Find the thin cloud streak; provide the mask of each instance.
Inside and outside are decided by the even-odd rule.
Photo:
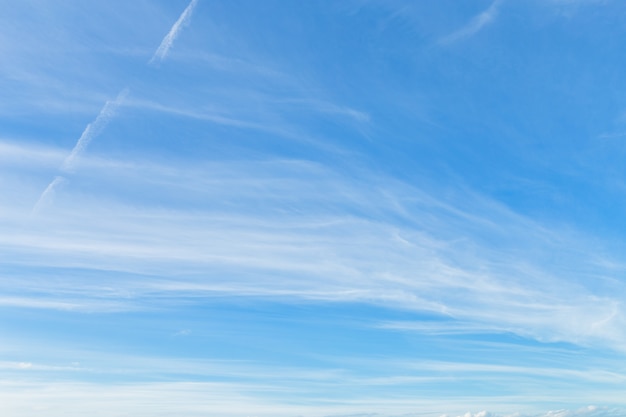
[[[433,313],[475,324],[474,331],[505,331],[543,340],[562,340],[584,344],[601,340],[618,349],[626,350],[626,335],[623,330],[624,314],[617,299],[624,289],[620,286],[611,292],[594,292],[576,283],[584,274],[571,275],[572,264],[583,272],[592,260],[583,242],[549,230],[494,203],[471,194],[463,194],[463,210],[427,191],[364,174],[362,181],[348,180],[316,164],[293,161],[269,161],[245,164],[215,163],[200,167],[136,169],[119,163],[114,171],[103,164],[84,164],[83,177],[103,179],[101,173],[115,171],[106,178],[149,195],[151,187],[198,205],[195,210],[135,208],[103,199],[96,204],[70,194],[50,217],[59,233],[50,234],[48,227],[42,229],[36,224],[13,237],[0,237],[13,262],[26,258],[29,264],[109,270],[147,275],[137,283],[116,282],[118,290],[138,295],[136,299],[120,300],[116,293],[105,293],[134,309],[153,296],[173,302],[187,298],[217,294],[340,301],[359,301]],[[566,270],[522,254],[530,247],[549,253],[562,252],[565,245],[571,253]],[[94,309],[102,308],[97,291],[77,284],[75,295],[94,302]],[[48,284],[41,284],[51,292],[35,296],[65,302],[70,301]],[[357,206],[361,216],[342,214],[344,208]],[[473,237],[469,242],[453,238],[465,234]],[[234,277],[227,282],[217,278],[225,274]],[[16,225],[21,223],[18,210],[13,215]],[[500,241],[498,249],[488,246],[491,241]],[[263,202],[250,211],[250,201]]]
[[[188,22],[198,1],[199,0],[191,0],[191,1],[171,28],[167,35],[165,36],[149,62],[151,64],[162,61],[166,58],[169,51],[180,32]]]
[[[149,110],[193,119],[202,120],[220,125],[243,129],[256,130],[281,136],[287,138],[306,141],[310,140],[305,133],[300,132],[287,122],[278,122],[274,120],[265,120],[255,115],[250,114],[242,115],[238,114],[233,115],[236,111],[220,112],[213,109],[193,109],[168,105],[148,100],[136,99],[126,102],[128,106],[141,110]],[[288,100],[277,100],[273,102],[268,98],[267,102],[274,106],[267,109],[271,112],[278,113],[280,105],[289,105],[298,104],[320,114],[325,114],[347,122],[354,122],[359,126],[366,126],[369,122],[370,118],[368,114],[360,111],[319,100],[296,99]],[[232,109],[224,106],[226,111]]]
[[[41,195],[33,207],[32,212],[33,214],[37,214],[47,205],[51,202],[58,187],[67,182],[66,178],[62,176],[56,176],[50,184],[46,188]]]
[[[53,148],[41,145],[31,145],[25,146],[25,143],[20,143],[16,140],[12,141],[6,141],[0,138],[0,160],[5,168],[8,166],[18,166],[22,165],[29,168],[34,165],[40,167],[58,167],[60,163],[64,160],[67,154],[65,150],[58,148]]]
[[[125,87],[117,96],[115,100],[111,101],[107,101],[94,121],[88,124],[70,154],[64,161],[61,167],[61,171],[67,172],[71,172],[74,170],[75,162],[86,149],[90,142],[101,133],[106,126],[115,115],[118,107],[124,102],[129,93],[129,89]]]
[[[454,32],[440,39],[438,44],[445,45],[451,44],[453,43],[472,36],[476,34],[492,22],[496,18],[501,0],[495,0],[488,8],[476,16],[466,25]]]
[[[64,160],[59,170],[66,173],[72,173],[75,169],[75,165],[77,160],[85,151],[90,142],[102,132],[106,126],[115,115],[118,107],[124,102],[129,93],[128,88],[124,88],[118,95],[114,101],[107,101],[94,121],[88,124],[69,155]],[[39,213],[44,206],[49,203],[54,194],[55,190],[62,184],[67,182],[66,178],[62,176],[56,176],[43,192],[33,207],[32,211],[33,215]]]
[[[144,110],[149,110],[194,119],[201,120],[219,125],[231,127],[239,129],[254,130],[293,140],[311,145],[323,150],[337,154],[344,153],[345,149],[330,143],[319,140],[319,138],[300,129],[296,126],[279,118],[278,120],[267,120],[254,115],[256,118],[249,114],[244,115],[236,114],[235,116],[223,113],[213,110],[193,109],[161,104],[160,103],[147,100],[136,99],[129,102],[128,105],[137,109]],[[354,115],[350,115],[349,119],[355,119]],[[344,119],[349,118],[342,114]],[[335,115],[340,114],[336,110]],[[362,124],[367,122],[358,122]]]

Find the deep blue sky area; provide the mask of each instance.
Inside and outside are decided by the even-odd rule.
[[[617,0],[327,1],[180,0],[90,1],[0,0],[0,371],[0,414],[4,417],[160,416],[289,417],[369,416],[500,417],[626,417],[626,264],[623,259],[626,243],[626,5]]]

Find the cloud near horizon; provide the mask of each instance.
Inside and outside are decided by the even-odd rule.
[[[620,132],[624,106],[617,98],[626,84],[619,76],[622,26],[613,5],[565,18],[556,9],[532,2],[520,4],[485,3],[479,8],[434,2],[411,5],[412,21],[395,18],[407,11],[396,3],[360,2],[341,5],[236,1],[204,9],[196,1],[110,4],[72,1],[55,8],[26,0],[0,16],[7,35],[22,42],[22,49],[0,40],[7,57],[0,66],[0,86],[14,105],[0,106],[0,302],[4,317],[0,361],[0,402],[7,417],[109,415],[253,416],[410,415],[493,417],[617,417],[626,406],[622,388],[626,378],[626,264],[623,260],[623,157],[619,141],[600,140],[606,132]],[[466,22],[446,37],[451,20]],[[472,38],[472,48],[460,48],[463,40]]]

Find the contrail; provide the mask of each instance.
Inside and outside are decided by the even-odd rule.
[[[75,162],[85,150],[89,144],[106,126],[114,116],[117,109],[127,96],[129,92],[127,87],[118,94],[115,100],[111,101],[107,101],[94,121],[87,125],[70,154],[65,158],[60,169],[61,172],[72,173],[75,168]],[[173,43],[180,32],[188,22],[198,1],[199,0],[191,0],[191,1],[171,28],[168,34],[165,36],[149,62],[150,64],[165,59]],[[68,181],[64,176],[57,175],[43,192],[34,206],[32,212],[37,213],[43,206],[54,194],[55,189],[61,184]]]
[[[88,124],[69,155],[65,159],[61,167],[61,171],[68,172],[73,172],[75,161],[84,151],[88,145],[105,127],[115,114],[115,111],[127,96],[129,92],[128,88],[124,88],[118,95],[114,101],[107,101],[94,121]]]
[[[127,96],[129,92],[128,88],[124,88],[118,95],[114,101],[107,101],[94,121],[88,124],[69,155],[65,159],[60,168],[61,172],[70,173],[74,171],[74,166],[77,159],[85,150],[89,144],[105,127],[115,114],[117,109]],[[57,175],[49,185],[45,189],[32,209],[32,213],[36,214],[52,197],[56,188],[63,183],[68,182],[64,176]]]
[[[54,195],[55,189],[60,185],[67,181],[63,176],[56,176],[52,182],[48,185],[41,195],[36,203],[33,207],[32,212],[33,214],[37,214],[41,209]]]
[[[183,27],[187,24],[193,12],[198,0],[191,0],[191,1],[174,24],[167,35],[163,39],[160,45],[157,49],[149,62],[151,64],[165,59],[174,41]]]

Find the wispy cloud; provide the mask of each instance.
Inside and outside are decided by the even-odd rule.
[[[491,73],[479,77],[445,50],[482,38],[507,14],[504,0],[482,0],[450,28],[450,9],[435,2],[400,7],[412,16],[388,19],[386,9],[398,6],[395,0],[347,12],[344,6],[285,7],[274,11],[252,1],[246,9],[224,2],[207,24],[194,26],[203,9],[197,0],[182,0],[163,23],[163,4],[140,2],[121,10],[102,3],[94,9],[76,0],[44,10],[26,1],[15,17],[0,20],[15,27],[8,39],[39,28],[28,49],[12,42],[6,86],[17,105],[1,104],[0,203],[0,312],[11,318],[0,345],[0,405],[7,417],[108,415],[165,416],[340,416],[587,417],[624,416],[620,412],[597,407],[569,410],[587,404],[624,405],[626,334],[626,269],[622,263],[619,236],[607,233],[600,206],[565,212],[546,198],[549,190],[582,195],[560,167],[533,165],[534,157],[575,162],[563,137],[534,118],[561,120],[553,115],[528,113],[542,88],[525,97],[525,82],[543,82],[534,72],[517,71],[513,81],[501,71],[510,60],[497,54]],[[522,41],[533,28],[514,27],[502,47],[531,67],[549,55],[551,65],[580,61],[576,48],[614,37],[599,21],[593,42],[566,45],[567,60],[557,54],[563,37],[540,33],[554,40],[536,56]],[[564,79],[587,81],[586,74],[610,74],[586,60],[588,69],[562,65]],[[517,84],[515,108],[503,108],[493,117],[493,103],[506,103],[511,81]],[[594,113],[592,131],[621,132],[604,127],[603,111],[615,101]],[[117,136],[101,153],[92,148],[115,126]],[[494,79],[504,93],[474,94]],[[572,106],[551,106],[576,119]],[[179,53],[180,42],[192,34],[195,41]],[[531,4],[515,10],[522,14],[538,8]],[[578,222],[589,211],[593,220]]]
[[[57,169],[62,163],[67,156],[67,151],[63,149],[31,144],[27,146],[14,140],[6,141],[0,139],[0,162],[5,169],[12,166],[18,169],[26,168],[31,171],[35,167],[42,169]]]
[[[103,415],[162,416],[176,414],[191,416],[217,415],[231,417],[257,416],[288,417],[298,415],[320,417],[339,416],[422,417],[427,416],[440,417],[618,417],[623,416],[624,409],[589,406],[576,410],[558,409],[552,411],[518,412],[507,403],[520,399],[515,397],[494,398],[489,405],[507,411],[495,412],[480,411],[476,412],[460,411],[464,409],[485,410],[485,405],[478,400],[467,397],[433,398],[429,395],[395,396],[391,398],[380,395],[354,396],[340,400],[330,393],[316,401],[306,400],[286,400],[294,387],[265,384],[250,384],[227,382],[129,382],[122,384],[104,384],[60,381],[28,382],[5,379],[0,381],[3,390],[0,395],[4,410],[10,415],[29,416],[41,415],[41,409],[50,417],[89,415],[96,409]]]
[[[318,112],[336,116],[346,117],[358,122],[365,123],[370,122],[370,117],[367,113],[344,106],[339,105],[329,102],[320,100],[308,99],[284,99],[279,101],[285,103],[292,105],[298,105]]]
[[[152,64],[164,60],[169,52],[169,51],[180,32],[188,22],[198,1],[199,0],[191,0],[191,1],[171,28],[167,35],[165,36],[149,62]]]
[[[94,376],[130,379],[124,384],[127,394],[125,403],[112,405],[106,414],[116,414],[123,406],[132,407],[134,400],[146,393],[153,393],[163,415],[186,400],[188,415],[221,414],[220,402],[206,401],[206,396],[218,391],[227,397],[246,398],[245,402],[232,403],[227,411],[233,415],[249,415],[255,406],[260,406],[253,415],[296,416],[354,415],[358,413],[375,413],[379,416],[418,415],[433,415],[466,416],[465,410],[492,409],[500,412],[470,414],[496,417],[623,416],[617,410],[599,407],[541,412],[529,407],[525,398],[529,396],[538,401],[563,401],[575,395],[579,403],[593,404],[602,401],[624,406],[622,387],[624,376],[616,372],[607,372],[580,365],[575,369],[454,362],[402,360],[381,357],[369,358],[370,364],[355,363],[356,358],[336,358],[336,365],[309,366],[267,363],[251,360],[227,360],[129,354],[125,352],[86,350],[62,344],[50,346],[52,357],[42,360],[38,359],[41,352],[36,346],[20,347],[18,358],[0,362],[4,377],[0,382],[0,398],[6,406],[20,407],[29,393],[41,405],[53,406],[59,395],[68,403],[83,408],[93,406],[89,391],[93,390],[107,396],[116,392],[120,385],[90,384]],[[506,386],[513,383],[521,384],[518,394],[496,393],[474,396],[471,392],[478,383],[481,391],[493,386]],[[428,396],[414,396],[416,391],[430,390],[439,384],[467,389],[468,394],[451,396],[430,391]],[[581,380],[591,383],[583,390],[571,391]],[[395,392],[391,398],[381,390],[392,388]],[[171,382],[165,386],[150,382],[155,380]],[[25,380],[24,374],[33,375],[37,379]],[[314,392],[316,400],[304,400]],[[46,390],[53,390],[56,395],[46,395]],[[145,409],[148,415],[160,415]],[[373,373],[362,372],[365,367]],[[211,334],[211,341],[218,335]]]
[[[81,135],[71,152],[64,161],[61,167],[61,171],[68,172],[72,172],[74,168],[76,160],[85,150],[91,141],[102,132],[102,131],[114,116],[118,107],[122,104],[129,93],[128,88],[124,88],[113,101],[107,101],[96,118],[92,123],[89,123]]]
[[[77,159],[82,155],[91,141],[98,136],[114,116],[118,107],[122,104],[130,91],[126,88],[119,93],[115,100],[111,101],[107,101],[94,121],[88,124],[69,155],[64,160],[60,168],[61,172],[70,173],[74,171]],[[68,182],[65,177],[58,175],[53,180],[45,189],[35,204],[32,210],[34,214],[40,212],[43,207],[50,202],[56,189],[62,184]]]
[[[74,171],[77,160],[86,149],[90,142],[101,133],[106,126],[115,115],[118,108],[124,101],[127,97],[130,89],[126,88],[119,93],[115,99],[111,101],[107,101],[99,113],[95,120],[87,125],[71,152],[65,159],[59,170],[63,172],[70,173]],[[198,0],[192,0],[189,4],[167,34],[158,48],[150,61],[151,64],[156,60],[163,60],[166,56],[174,41],[180,31],[188,21]],[[34,206],[32,212],[36,213],[40,211],[43,205],[47,203],[53,194],[56,188],[62,183],[67,181],[63,176],[57,176],[45,189]]]
[[[277,116],[285,111],[285,107],[301,106],[308,111],[334,118],[356,128],[359,132],[368,126],[370,118],[368,114],[351,108],[319,100],[295,99],[286,99],[278,100],[271,97],[257,96],[252,99],[263,103],[264,111],[260,112],[246,111],[243,99],[231,103],[224,100],[220,110],[203,106],[192,108],[174,105],[170,103],[166,104],[138,98],[128,101],[128,105],[137,109],[164,113],[194,119],[201,120],[220,125],[241,129],[256,130],[279,136],[304,142],[315,142],[316,146],[326,147],[329,145],[322,143],[288,121],[284,120]]]
[[[500,4],[502,0],[494,0],[492,4],[485,10],[473,18],[472,18],[470,22],[456,31],[440,39],[439,43],[443,45],[450,44],[472,36],[479,32],[496,18]]]
[[[40,196],[34,206],[32,210],[33,214],[37,214],[47,205],[51,202],[54,196],[56,189],[67,181],[63,176],[56,176],[50,184],[46,188]]]
[[[58,293],[58,289],[41,281],[40,292],[32,297],[68,303],[82,297],[81,310],[105,308],[101,297],[111,298],[133,310],[158,293],[161,301],[215,294],[373,303],[414,311],[427,311],[454,320],[450,327],[426,328],[422,325],[394,323],[385,326],[441,334],[460,333],[465,323],[473,323],[466,331],[508,332],[543,340],[592,344],[599,340],[617,349],[626,349],[625,317],[619,299],[624,290],[620,284],[608,291],[595,291],[582,284],[592,263],[595,275],[613,275],[613,270],[598,270],[601,254],[588,248],[582,237],[570,236],[537,224],[484,197],[466,191],[457,196],[463,203],[363,171],[360,180],[347,178],[316,163],[293,160],[218,162],[183,167],[133,164],[93,159],[80,168],[83,178],[138,191],[145,197],[157,191],[163,208],[119,204],[104,195],[91,202],[72,194],[50,216],[58,233],[50,234],[38,224],[14,236],[0,236],[0,243],[16,262],[24,258],[29,264],[109,270],[155,277],[111,282],[116,291],[102,291],[78,279],[72,286],[74,293]],[[565,266],[535,259],[535,252],[561,253],[568,258]],[[20,212],[6,214],[16,224],[21,224]],[[181,200],[189,203],[194,210],[175,209]],[[22,289],[31,279],[11,284]],[[118,295],[125,292],[138,297],[123,299]],[[216,278],[223,275],[232,276],[227,282]],[[178,196],[169,202],[162,195]]]

